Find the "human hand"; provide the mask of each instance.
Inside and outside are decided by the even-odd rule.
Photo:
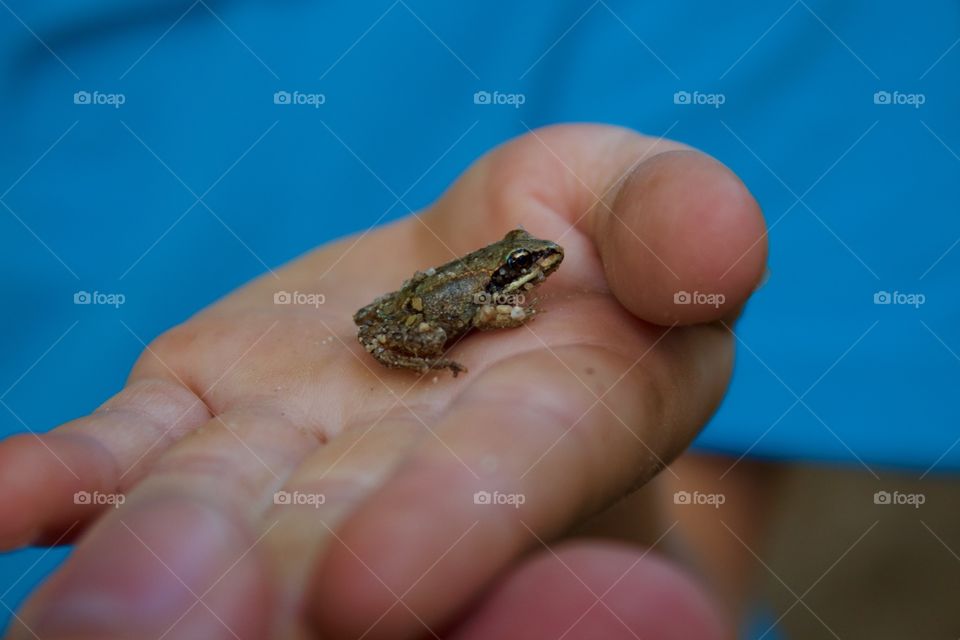
[[[126,388],[96,412],[39,437],[20,435],[0,444],[0,538],[7,548],[84,532],[72,556],[25,605],[13,637],[56,637],[273,638],[324,637],[409,638],[444,629],[498,576],[506,575],[527,550],[551,540],[645,482],[688,445],[720,401],[730,377],[733,338],[719,320],[733,318],[761,278],[766,255],[763,221],[757,205],[739,180],[718,162],[680,145],[611,127],[566,125],[533,132],[481,158],[437,203],[419,215],[318,249],[272,275],[266,275],[157,339],[137,362]],[[469,335],[451,354],[470,369],[456,380],[444,372],[415,373],[381,368],[357,343],[351,313],[415,272],[488,244],[518,225],[564,246],[567,258],[539,291],[542,314],[522,328]],[[323,293],[320,307],[273,304],[278,290]],[[722,294],[720,306],[674,304],[678,290]],[[74,502],[77,492],[127,495],[118,509]],[[521,506],[474,504],[477,490],[523,495]],[[323,504],[274,504],[278,490],[323,496]],[[456,621],[468,630],[469,614]]]

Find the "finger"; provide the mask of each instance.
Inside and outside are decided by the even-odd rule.
[[[27,434],[11,437],[0,443],[0,549],[9,549],[31,543],[55,542],[68,530],[71,537],[96,515],[110,506],[103,501],[114,499],[141,478],[143,470],[174,442],[206,421],[210,415],[204,403],[183,386],[160,378],[145,378],[131,384],[89,416],[73,421],[44,434]]]
[[[743,305],[760,281],[766,260],[765,226],[758,205],[739,179],[722,164],[697,151],[673,151],[656,156],[638,165],[618,188],[611,204],[604,203],[594,208],[587,222],[591,236],[598,246],[609,286],[622,304],[643,319],[661,324],[709,322],[726,317]]]
[[[401,465],[396,474],[343,524],[315,576],[312,606],[318,629],[332,637],[407,638],[441,626],[506,566],[539,538],[549,539],[577,520],[597,511],[660,469],[689,442],[720,399],[730,362],[730,343],[722,331],[704,327],[672,330],[640,363],[604,348],[574,346],[531,352],[496,364],[481,372],[435,428],[437,438],[428,439]],[[502,496],[523,504],[475,504],[477,491]]]
[[[579,285],[610,287],[621,303],[640,318],[661,324],[706,322],[725,317],[744,303],[762,277],[766,258],[766,234],[761,210],[744,185],[730,170],[709,156],[671,141],[644,136],[627,129],[594,125],[566,125],[536,130],[485,155],[423,218],[430,231],[424,231],[424,244],[434,244],[432,232],[455,251],[470,250],[478,237],[489,238],[523,223],[533,234],[559,241],[567,249],[565,263],[555,278],[575,278]],[[598,252],[602,269],[594,264]]]
[[[476,606],[471,609],[448,637],[452,640],[466,640],[515,637],[536,640],[603,638],[611,640],[645,638],[663,640],[696,638],[704,640],[719,640],[727,636],[715,606],[696,583],[678,568],[644,551],[625,546],[596,542],[560,545],[556,550],[541,551],[499,580]]]
[[[122,510],[124,515],[110,515],[95,526],[62,567],[33,595],[8,631],[10,640],[81,638],[108,640],[139,638],[264,639],[269,602],[265,588],[270,576],[253,551],[243,555],[256,542],[210,505],[198,503],[159,502]]]
[[[54,637],[67,631],[103,638],[123,637],[208,638],[265,638],[273,604],[265,594],[273,578],[261,544],[273,524],[263,518],[284,478],[318,442],[313,433],[283,416],[283,407],[263,404],[228,410],[176,444],[154,466],[151,472],[127,497],[126,503],[103,517],[78,546],[64,566],[33,595],[20,617],[41,637]]]
[[[304,600],[311,571],[317,559],[333,538],[333,531],[352,510],[386,479],[424,431],[419,421],[405,409],[380,414],[366,424],[357,424],[305,458],[294,473],[288,478],[265,520],[275,524],[263,543],[266,554],[270,558],[277,589],[271,638],[305,638],[310,636],[303,623]]]

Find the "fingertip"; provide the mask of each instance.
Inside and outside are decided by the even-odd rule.
[[[392,621],[387,619],[396,600],[389,589],[372,574],[369,566],[344,545],[343,537],[337,537],[332,539],[315,575],[308,615],[312,626],[321,637],[335,640],[360,637],[364,633],[372,640],[383,637],[390,637],[386,630]],[[363,548],[367,546],[360,541],[353,541],[352,545]],[[346,529],[343,534],[354,539]]]
[[[67,438],[52,434],[37,435],[25,434],[11,437],[0,443],[0,549],[7,550],[38,542],[49,530],[52,523],[56,529],[68,527],[67,521],[76,522],[82,515],[85,504],[74,499],[74,494],[79,488],[82,469],[74,470],[64,459],[84,460],[83,456],[74,455],[74,449],[79,445]],[[87,455],[86,459],[92,461],[93,456]]]
[[[19,614],[24,627],[42,637],[155,638],[265,638],[274,604],[254,531],[217,506],[157,492],[106,517],[87,535],[64,565],[31,596]],[[14,637],[36,637],[22,632]]]
[[[713,321],[728,316],[746,302],[763,275],[767,254],[765,225],[759,205],[739,178],[723,164],[705,154],[691,150],[675,150],[661,153],[639,164],[622,182],[610,204],[596,208],[591,227],[602,257],[610,286],[623,304],[639,317],[660,324],[693,324]]]
[[[331,535],[327,548],[314,576],[310,609],[310,620],[321,636],[333,640],[362,637],[372,640],[403,637],[402,630],[418,625],[413,615],[398,599],[414,578],[407,579],[417,561],[418,552],[430,536],[429,524],[396,508],[406,502],[395,489],[389,493],[392,499],[378,501],[375,509],[362,508]]]
[[[559,545],[553,550],[542,550],[499,580],[464,618],[451,637],[460,640],[500,637],[522,637],[534,640],[558,638],[640,638],[720,640],[730,635],[725,630],[726,625],[715,604],[698,584],[678,567],[644,550],[617,543],[594,541],[577,541]]]
[[[499,562],[494,531],[492,521],[478,519],[479,512],[473,502],[473,488],[468,479],[453,473],[440,462],[436,468],[422,460],[397,477],[335,531],[314,575],[310,599],[310,621],[318,635],[333,640],[363,637],[368,640],[393,640],[430,635],[430,630],[438,629],[471,593],[477,583],[486,581]],[[436,488],[442,481],[447,491],[438,495]]]
[[[36,447],[29,436],[14,436],[0,443],[0,522],[0,550],[7,551],[29,544],[36,536],[36,499],[37,485],[27,475],[34,465]]]

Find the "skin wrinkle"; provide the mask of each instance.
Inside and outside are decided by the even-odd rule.
[[[189,354],[189,350],[196,340],[199,332],[191,323],[185,323],[170,328],[150,342],[135,363],[128,377],[128,385],[132,385],[146,379],[163,380],[173,384],[181,385],[203,404],[210,416],[217,414],[204,397],[205,391],[200,388],[199,381],[194,379],[189,368],[178,367],[177,363],[181,359],[177,354]],[[164,354],[164,359],[159,358],[160,353]],[[169,380],[172,375],[177,382]]]
[[[97,477],[92,479],[88,474],[85,486],[112,492],[128,493],[141,481],[151,460],[149,455],[128,468],[130,461],[121,462],[103,440],[105,434],[83,432],[84,422],[101,417],[110,421],[122,421],[129,415],[129,424],[137,424],[139,429],[153,429],[161,434],[161,443],[156,449],[158,454],[166,448],[165,443],[174,442],[195,431],[195,427],[171,428],[166,426],[163,417],[177,415],[182,423],[194,411],[184,397],[187,391],[178,385],[162,379],[151,378],[138,381],[102,405],[90,416],[77,420],[62,429],[39,435],[53,447],[57,441],[78,443],[92,456],[98,456],[104,463],[95,466]],[[70,534],[70,538],[61,542],[68,543],[82,535],[99,515],[112,508],[105,504],[101,509],[89,509],[77,527]],[[39,542],[56,540],[69,525],[51,524],[38,530]],[[170,406],[169,411],[157,406],[157,402]],[[199,410],[203,403],[196,403]]]
[[[212,508],[225,504],[229,506],[227,510],[233,519],[246,521],[248,527],[255,528],[255,522],[272,507],[274,492],[280,489],[301,463],[316,447],[290,447],[277,444],[273,449],[273,455],[280,454],[283,459],[280,465],[271,460],[269,468],[263,467],[260,459],[271,459],[271,449],[265,447],[262,441],[255,443],[258,458],[250,462],[258,471],[257,476],[237,472],[237,455],[253,458],[247,447],[241,425],[241,433],[233,433],[241,442],[224,433],[231,448],[201,452],[191,447],[170,450],[151,467],[150,484],[146,496],[140,499],[148,501],[159,495],[184,498],[182,483],[176,481],[193,476],[194,493],[190,497]],[[300,440],[318,442],[315,437],[299,428],[276,411],[260,406],[261,416],[251,412],[253,407],[246,406],[234,409],[212,419],[196,431],[196,436],[216,437],[216,431],[223,432],[234,427],[234,422],[239,418],[247,422],[270,424],[271,431],[282,425],[288,434]],[[228,483],[229,491],[216,490],[224,482]],[[162,484],[168,481],[172,484],[167,487]]]
[[[95,411],[94,415],[100,411],[124,409],[132,411],[139,411],[145,416],[160,422],[164,417],[150,411],[145,407],[152,407],[156,404],[166,404],[172,406],[171,413],[179,416],[183,413],[182,409],[191,409],[193,404],[202,404],[202,400],[195,394],[180,384],[163,377],[141,377],[132,382],[117,396],[107,401]],[[139,403],[147,406],[138,408]]]
[[[323,446],[337,434],[342,432],[343,428],[326,426],[325,422],[311,417],[307,411],[298,411],[295,418],[291,411],[289,403],[283,403],[272,397],[265,397],[248,402],[231,406],[229,410],[217,416],[230,424],[226,416],[237,415],[252,415],[261,414],[281,425],[286,429],[295,431],[310,440],[317,446]],[[318,388],[317,393],[321,393]]]
[[[190,376],[188,372],[173,371],[184,381],[190,390],[206,407],[211,419],[248,408],[264,408],[276,401],[265,392],[256,402],[238,403],[236,398],[222,397],[215,392],[225,383],[225,379],[213,378],[204,383]],[[291,418],[291,408],[297,406],[288,404],[273,413],[275,419],[283,418],[301,431],[320,443],[326,442],[335,432],[335,427],[324,428],[323,424],[303,415],[299,421]],[[178,327],[173,330],[176,334],[171,341],[172,347],[162,347],[169,338],[166,333],[156,340],[157,348],[162,350],[171,348],[175,350],[171,356],[164,355],[164,362],[179,360],[178,351],[187,349],[195,340],[199,330],[190,329],[187,336],[183,338],[184,329]],[[242,359],[234,361],[227,377],[240,376],[249,378],[250,374],[245,372]],[[258,386],[273,389],[276,385],[270,381],[274,379],[267,375]],[[247,386],[256,387],[258,381],[251,378]],[[135,373],[140,366],[144,363],[138,362]],[[304,409],[297,413],[308,414]],[[159,357],[154,356],[155,361],[160,362]],[[250,396],[245,394],[244,400],[248,400]],[[206,399],[200,396],[207,393]],[[270,337],[266,335],[264,342]],[[264,345],[259,342],[258,347]],[[216,382],[216,386],[210,388]]]
[[[164,500],[193,502],[229,515],[231,520],[245,523],[245,528],[252,530],[254,525],[272,504],[273,492],[283,485],[277,480],[276,488],[262,484],[262,478],[255,479],[231,477],[227,471],[233,466],[232,461],[223,459],[215,455],[199,454],[181,455],[172,460],[166,459],[158,463],[151,473],[151,485],[138,496],[137,504],[148,504]],[[180,481],[193,478],[196,487],[191,494],[186,495],[179,484],[173,481]],[[230,492],[225,492],[209,486],[211,480],[221,482],[230,479]],[[227,501],[223,496],[230,496]],[[165,486],[168,482],[173,486]]]
[[[367,411],[361,411],[349,417],[344,429],[344,433],[358,429],[363,430],[375,423],[392,422],[398,420],[408,421],[415,424],[421,429],[423,428],[418,417],[429,425],[437,423],[446,412],[447,407],[455,399],[440,407],[408,402],[406,398],[402,402],[390,407],[396,399],[392,395],[387,399],[389,409],[378,408]],[[402,392],[398,396],[403,397]]]
[[[130,415],[130,423],[140,424],[144,422],[161,428],[165,439],[172,435],[172,442],[195,430],[195,426],[212,417],[209,407],[195,394],[178,383],[165,378],[149,377],[139,379],[131,383],[122,391],[99,407],[91,416],[106,415]],[[203,419],[198,419],[192,415],[201,411],[205,414]]]
[[[165,379],[172,375],[203,403],[211,416],[222,415],[233,408],[231,399],[224,389],[230,387],[230,379],[238,376],[250,380],[249,362],[255,359],[254,351],[268,346],[275,333],[283,328],[281,324],[269,324],[272,317],[264,314],[262,325],[254,324],[249,331],[249,339],[232,349],[235,336],[221,329],[209,330],[205,326],[214,314],[201,313],[192,321],[175,327],[157,337],[136,363],[131,378],[143,375],[142,369],[156,370],[160,377]],[[202,340],[205,348],[215,353],[226,346],[229,352],[223,359],[226,364],[214,368],[204,362],[202,366],[189,366],[198,341],[206,330],[207,335]]]
[[[247,549],[260,537],[261,533],[258,526],[259,518],[253,518],[245,517],[243,513],[230,507],[235,503],[225,503],[221,501],[207,499],[207,495],[196,494],[186,495],[163,491],[158,491],[144,496],[136,505],[130,505],[135,509],[158,508],[164,504],[172,504],[178,507],[188,502],[212,513],[218,518],[228,522],[237,534],[240,542],[239,548]]]
[[[106,445],[97,437],[78,431],[69,432],[51,433],[42,435],[41,437],[52,439],[58,438],[67,441],[79,442],[94,449],[97,456],[107,461],[106,469],[100,469],[101,486],[107,487],[118,486],[127,488],[135,484],[136,480],[132,480],[127,484],[118,484],[122,472],[120,463]],[[126,490],[121,487],[121,491]]]
[[[139,428],[148,428],[154,430],[158,436],[155,451],[161,452],[184,437],[196,431],[200,427],[192,426],[183,427],[169,426],[161,421],[155,419],[148,412],[128,407],[117,406],[106,410],[97,410],[107,412],[113,417],[123,418],[125,413],[130,416],[147,418],[146,422],[130,420],[130,424],[137,423]],[[78,430],[70,430],[77,436],[94,443],[99,447],[106,449],[111,460],[111,464],[117,468],[115,479],[121,480],[121,474],[125,478],[131,478],[129,485],[122,486],[131,486],[136,483],[140,476],[137,470],[150,462],[152,456],[148,455],[129,466],[125,465],[121,468],[121,464],[112,453],[103,444],[98,437],[84,434]],[[68,435],[66,431],[59,435]]]

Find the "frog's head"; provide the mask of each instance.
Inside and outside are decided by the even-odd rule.
[[[497,267],[493,270],[488,288],[490,292],[511,293],[523,289],[525,285],[535,286],[541,282],[558,268],[564,257],[563,248],[555,243],[533,237],[523,229],[514,229],[496,244]]]

